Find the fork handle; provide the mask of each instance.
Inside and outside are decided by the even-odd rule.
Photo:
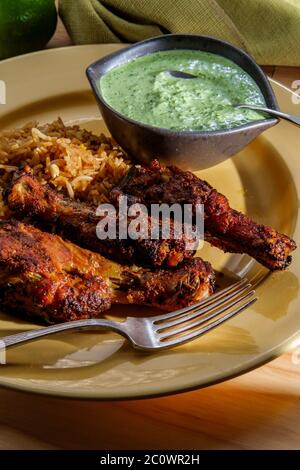
[[[59,333],[63,333],[69,331],[88,329],[108,329],[116,332],[127,338],[126,330],[122,323],[103,319],[89,319],[87,320],[82,320],[67,322],[68,323],[56,324],[51,326],[19,333],[0,338],[0,350],[4,348],[8,348],[29,342],[34,341],[47,336]]]

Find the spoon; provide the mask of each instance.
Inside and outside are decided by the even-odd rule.
[[[240,109],[250,109],[256,111],[263,112],[275,117],[286,120],[296,125],[300,126],[300,117],[292,115],[276,110],[270,108],[262,107],[254,105],[242,104],[238,104],[233,107]],[[171,70],[167,70],[166,73],[174,78],[193,79],[200,78],[195,75],[188,73],[180,71]]]
[[[165,73],[175,78],[193,79],[199,78],[199,77],[193,74],[187,73],[182,71],[170,70],[166,70]]]
[[[292,115],[276,110],[264,107],[257,106],[253,105],[243,104],[240,104],[233,106],[239,109],[250,109],[256,111],[268,113],[271,116],[278,117],[278,118],[286,120],[296,125],[300,126],[300,118],[296,116]]]

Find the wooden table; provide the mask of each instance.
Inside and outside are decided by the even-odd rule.
[[[49,449],[53,448],[70,449],[195,449],[300,449],[300,365],[293,364],[292,353],[287,353],[267,365],[245,375],[221,384],[201,390],[164,398],[125,402],[88,402],[56,399],[29,395],[0,389],[0,449]],[[266,67],[267,72],[278,81],[290,86],[293,80],[300,79],[300,68],[276,67]],[[57,47],[72,44],[61,23],[59,23],[57,31],[48,47]]]

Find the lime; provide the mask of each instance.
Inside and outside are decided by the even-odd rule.
[[[52,36],[55,30],[57,22],[57,13],[54,0],[0,0],[0,59],[29,52],[43,48]]]

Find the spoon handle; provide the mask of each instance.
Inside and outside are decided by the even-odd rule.
[[[288,121],[296,125],[300,126],[300,117],[299,117],[292,115],[268,108],[260,107],[252,105],[247,105],[242,104],[244,105],[238,105],[237,108],[244,108],[267,113],[271,116],[277,117]]]

